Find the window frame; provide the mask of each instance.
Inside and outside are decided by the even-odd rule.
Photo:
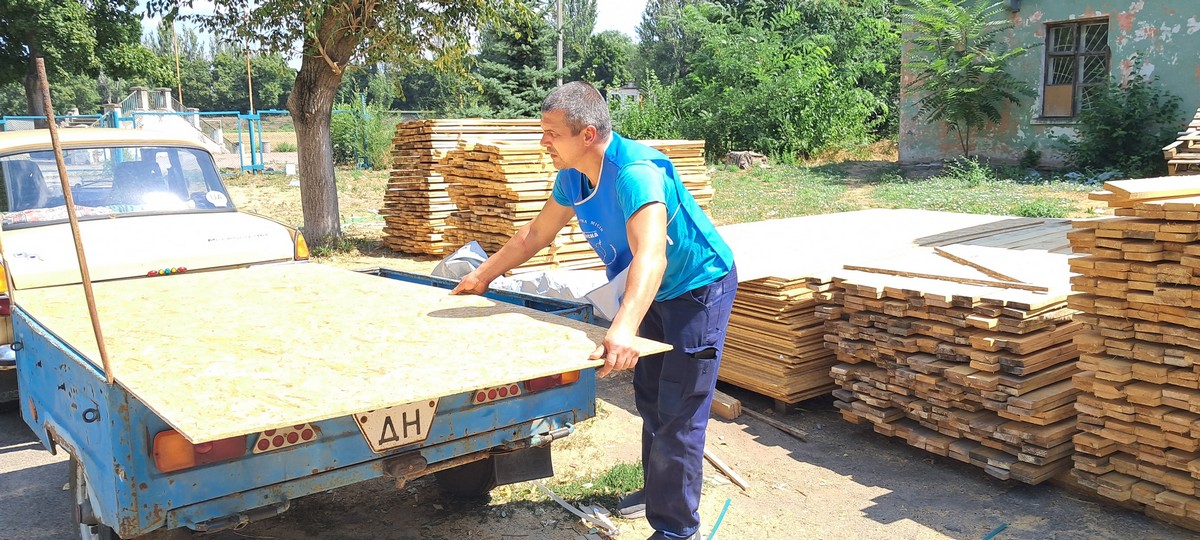
[[[1084,96],[1086,90],[1107,84],[1111,76],[1112,63],[1111,30],[1111,20],[1107,17],[1053,22],[1045,24],[1043,71],[1039,86],[1041,98],[1039,119],[1070,120],[1076,118],[1084,109]],[[1071,111],[1069,115],[1047,113],[1047,91],[1049,87],[1066,85],[1050,85],[1053,73],[1054,58],[1072,58],[1074,63],[1071,85]],[[1052,41],[1055,29],[1074,27],[1074,39],[1071,52],[1055,52]],[[1083,51],[1085,45],[1086,29],[1095,26],[1104,26],[1105,40],[1103,49],[1095,51]],[[1083,82],[1088,58],[1103,57],[1105,78],[1099,82]]]

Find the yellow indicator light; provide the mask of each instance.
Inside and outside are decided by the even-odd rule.
[[[309,249],[302,233],[297,231],[295,235],[295,260],[306,260],[310,258]]]

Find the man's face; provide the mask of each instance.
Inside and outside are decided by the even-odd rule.
[[[580,158],[584,155],[586,148],[595,142],[595,127],[587,126],[577,134],[573,134],[571,129],[566,120],[565,112],[556,110],[543,113],[541,120],[543,135],[539,143],[549,151],[555,168],[562,169],[576,168],[580,163]]]

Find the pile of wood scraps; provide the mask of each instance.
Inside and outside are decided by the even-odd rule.
[[[830,372],[840,388],[833,393],[845,419],[854,423],[870,422],[880,434],[902,438],[915,447],[985,468],[992,476],[1037,484],[1071,468],[1072,462],[1076,390],[1071,382],[1079,352],[1071,339],[1083,328],[1066,304],[1070,289],[1066,235],[1071,225],[1066,220],[1046,220],[1040,225],[966,235],[954,233],[892,256],[857,264],[847,264],[830,279],[812,278],[810,285],[823,303],[817,314],[828,320],[826,340],[840,362]]]
[[[818,316],[816,294],[831,284],[831,275],[847,264],[865,265],[878,258],[909,251],[918,246],[947,246],[969,257],[963,250],[988,247],[989,242],[1045,249],[1068,249],[1064,236],[1070,225],[1062,220],[999,217],[912,210],[888,210],[879,209],[723,226],[719,230],[733,250],[739,273],[739,288],[733,309],[720,374],[720,379],[774,399],[779,409],[838,388],[828,371],[836,362],[834,352],[824,346],[824,320]],[[783,239],[803,238],[801,245]],[[817,290],[808,287],[815,282]]]
[[[455,209],[446,191],[447,182],[435,169],[447,152],[458,148],[466,141],[503,141],[537,143],[541,136],[541,129],[539,120],[516,120],[444,119],[404,122],[397,125],[392,151],[393,167],[380,213],[385,218],[384,241],[391,249],[412,254],[443,255],[462,245],[446,242],[443,235],[448,226],[446,220]]]
[[[1181,132],[1178,139],[1163,149],[1164,156],[1168,162],[1168,171],[1170,175],[1200,174],[1200,109],[1196,114],[1185,130]]]
[[[1147,513],[1187,520],[1191,529],[1200,525],[1200,316],[1200,178],[1170,177],[1110,182],[1093,197],[1107,201],[1121,217],[1077,222],[1070,241],[1077,252],[1088,254],[1071,262],[1075,273],[1071,306],[1083,312],[1077,319],[1085,324],[1085,331],[1076,338],[1082,354],[1076,385],[1081,394],[1078,402],[1080,434],[1076,436],[1075,477],[1081,484],[1111,499],[1144,506]]]

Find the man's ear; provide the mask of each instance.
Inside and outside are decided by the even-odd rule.
[[[587,125],[582,131],[584,141],[588,146],[592,145],[596,143],[598,138],[598,132],[596,128],[591,125]]]

